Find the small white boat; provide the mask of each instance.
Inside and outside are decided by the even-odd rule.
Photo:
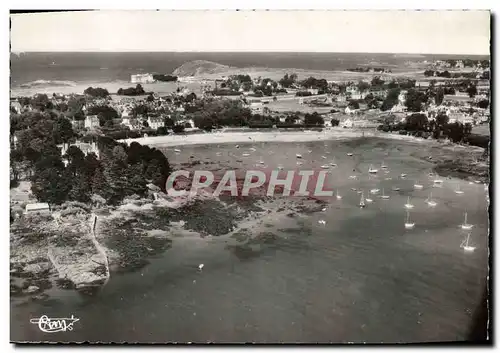
[[[335,167],[337,166],[337,164],[332,162],[331,161],[330,166]]]
[[[392,190],[395,191],[400,191],[400,188],[398,187],[393,187]]]
[[[312,150],[308,150],[308,153],[312,153]]]
[[[297,165],[302,165],[304,163],[301,162],[297,162]]]
[[[408,175],[406,173],[402,173],[400,176],[402,178],[404,178]]]
[[[356,192],[357,190],[357,189],[353,187],[352,189],[351,187],[351,190]]]
[[[410,198],[408,195],[407,204],[406,202],[405,206],[407,209],[411,209],[415,207],[414,206],[412,203],[411,205]]]
[[[443,180],[441,179],[436,179],[432,182],[434,182],[434,184],[442,184],[443,182]]]
[[[358,177],[356,175],[353,175],[349,176],[349,179],[355,179]]]
[[[465,240],[461,243],[460,247],[464,249],[464,251],[471,252],[473,252],[476,248],[476,247],[469,245],[470,233],[468,233],[466,240]]]
[[[385,195],[384,189],[382,189],[382,195],[380,196],[382,200],[383,199],[389,199],[390,197],[389,195]]]
[[[336,192],[336,196],[337,200],[341,200],[342,198],[342,196],[338,193],[338,189]]]
[[[326,224],[326,221],[322,220],[319,220],[318,223],[324,225]]]
[[[245,157],[250,156],[250,153],[243,153],[242,156]]]
[[[302,158],[302,155],[300,154],[296,154],[296,158]]]
[[[278,168],[277,166],[278,170],[283,170],[283,166],[279,165],[278,164]]]
[[[377,188],[373,188],[375,189],[371,189],[370,192],[372,194],[377,194],[380,190]]]
[[[258,161],[258,164],[262,164],[260,165],[265,164],[265,162],[261,160],[262,161]]]
[[[199,264],[198,268],[200,271],[204,268],[204,264]]]
[[[426,200],[426,203],[431,207],[435,207],[437,204],[437,202],[432,199],[432,191],[429,196]]]
[[[371,203],[374,201],[370,198],[367,198],[365,199],[367,203]]]
[[[250,151],[255,152],[256,150],[256,149],[252,147],[252,148],[249,149]]]
[[[353,156],[353,153],[347,153],[347,156]]]
[[[238,145],[236,145],[235,148],[239,149],[240,146]]]
[[[465,212],[464,217],[464,222],[461,226],[461,228],[465,230],[469,230],[472,229],[473,225],[467,223],[467,212]]]
[[[386,180],[392,180],[392,177],[388,177],[386,178],[384,179]]]
[[[174,152],[179,153],[182,151],[179,149],[174,149]]]
[[[422,185],[417,182],[414,184],[414,188],[417,189],[423,189],[423,185]]]
[[[476,180],[474,181],[476,184],[480,184],[482,182],[480,180]]]
[[[383,169],[387,169],[388,168],[387,165],[385,165],[382,161],[381,167],[379,168]]]
[[[464,193],[463,190],[460,189],[460,184],[458,183],[457,185],[457,189],[455,191],[456,194],[462,194]]]
[[[364,195],[365,194],[361,193],[361,197],[360,202],[359,204],[360,208],[364,208],[365,206]]]
[[[325,151],[326,154],[330,154],[330,151]]]
[[[327,157],[325,156],[321,156],[322,159],[327,159]]]
[[[221,156],[223,154],[221,152],[217,152],[216,154],[217,156]]]
[[[405,227],[406,229],[410,229],[414,228],[415,224],[415,223],[410,221],[410,216],[409,211],[407,211],[407,215],[405,223]]]
[[[373,168],[373,167],[371,164],[368,171],[373,174],[378,172],[378,169]]]
[[[322,165],[321,168],[325,169],[329,169],[331,167],[328,165]]]

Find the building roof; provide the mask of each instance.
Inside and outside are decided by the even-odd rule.
[[[34,203],[30,204],[27,204],[26,207],[26,211],[32,211],[39,210],[50,209],[48,203]]]

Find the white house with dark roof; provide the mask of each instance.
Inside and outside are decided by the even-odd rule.
[[[100,126],[98,117],[96,116],[98,115],[93,115],[91,116],[87,116],[85,119],[84,127],[90,129],[96,128]]]

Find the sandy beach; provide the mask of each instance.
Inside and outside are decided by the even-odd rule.
[[[272,142],[303,142],[333,140],[350,139],[364,136],[367,137],[377,137],[409,141],[424,143],[422,142],[430,142],[421,138],[417,138],[410,136],[382,133],[375,131],[367,131],[337,128],[332,129],[321,131],[292,131],[294,132],[275,131],[261,132],[263,131],[227,132],[204,133],[188,135],[170,135],[164,136],[146,137],[134,139],[119,140],[119,142],[125,142],[129,144],[133,142],[137,142],[143,145],[160,146],[164,147],[189,145],[206,144],[239,143]]]

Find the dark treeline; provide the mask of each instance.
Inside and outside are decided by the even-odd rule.
[[[120,88],[117,92],[118,95],[134,96],[141,95],[145,95],[147,94],[144,90],[142,86],[143,85],[137,84],[135,88],[133,87],[122,89],[124,88]]]
[[[175,82],[179,79],[178,78],[177,76],[161,74],[153,74],[153,79],[157,81],[166,82]]]
[[[147,184],[151,183],[164,190],[166,179],[170,172],[170,167],[167,159],[161,151],[134,143],[128,146],[106,137],[88,136],[82,140],[93,140],[99,148],[99,158],[93,153],[84,154],[77,146],[70,146],[63,157],[57,144],[68,143],[77,139],[67,118],[57,116],[53,112],[47,113],[34,112],[21,115],[11,115],[11,136],[17,136],[16,147],[12,145],[10,162],[11,174],[11,185],[15,185],[22,174],[31,181],[33,194],[41,202],[46,202],[53,205],[68,201],[91,202],[94,198],[102,199],[111,204],[116,204],[129,195],[145,196],[147,192]]]

